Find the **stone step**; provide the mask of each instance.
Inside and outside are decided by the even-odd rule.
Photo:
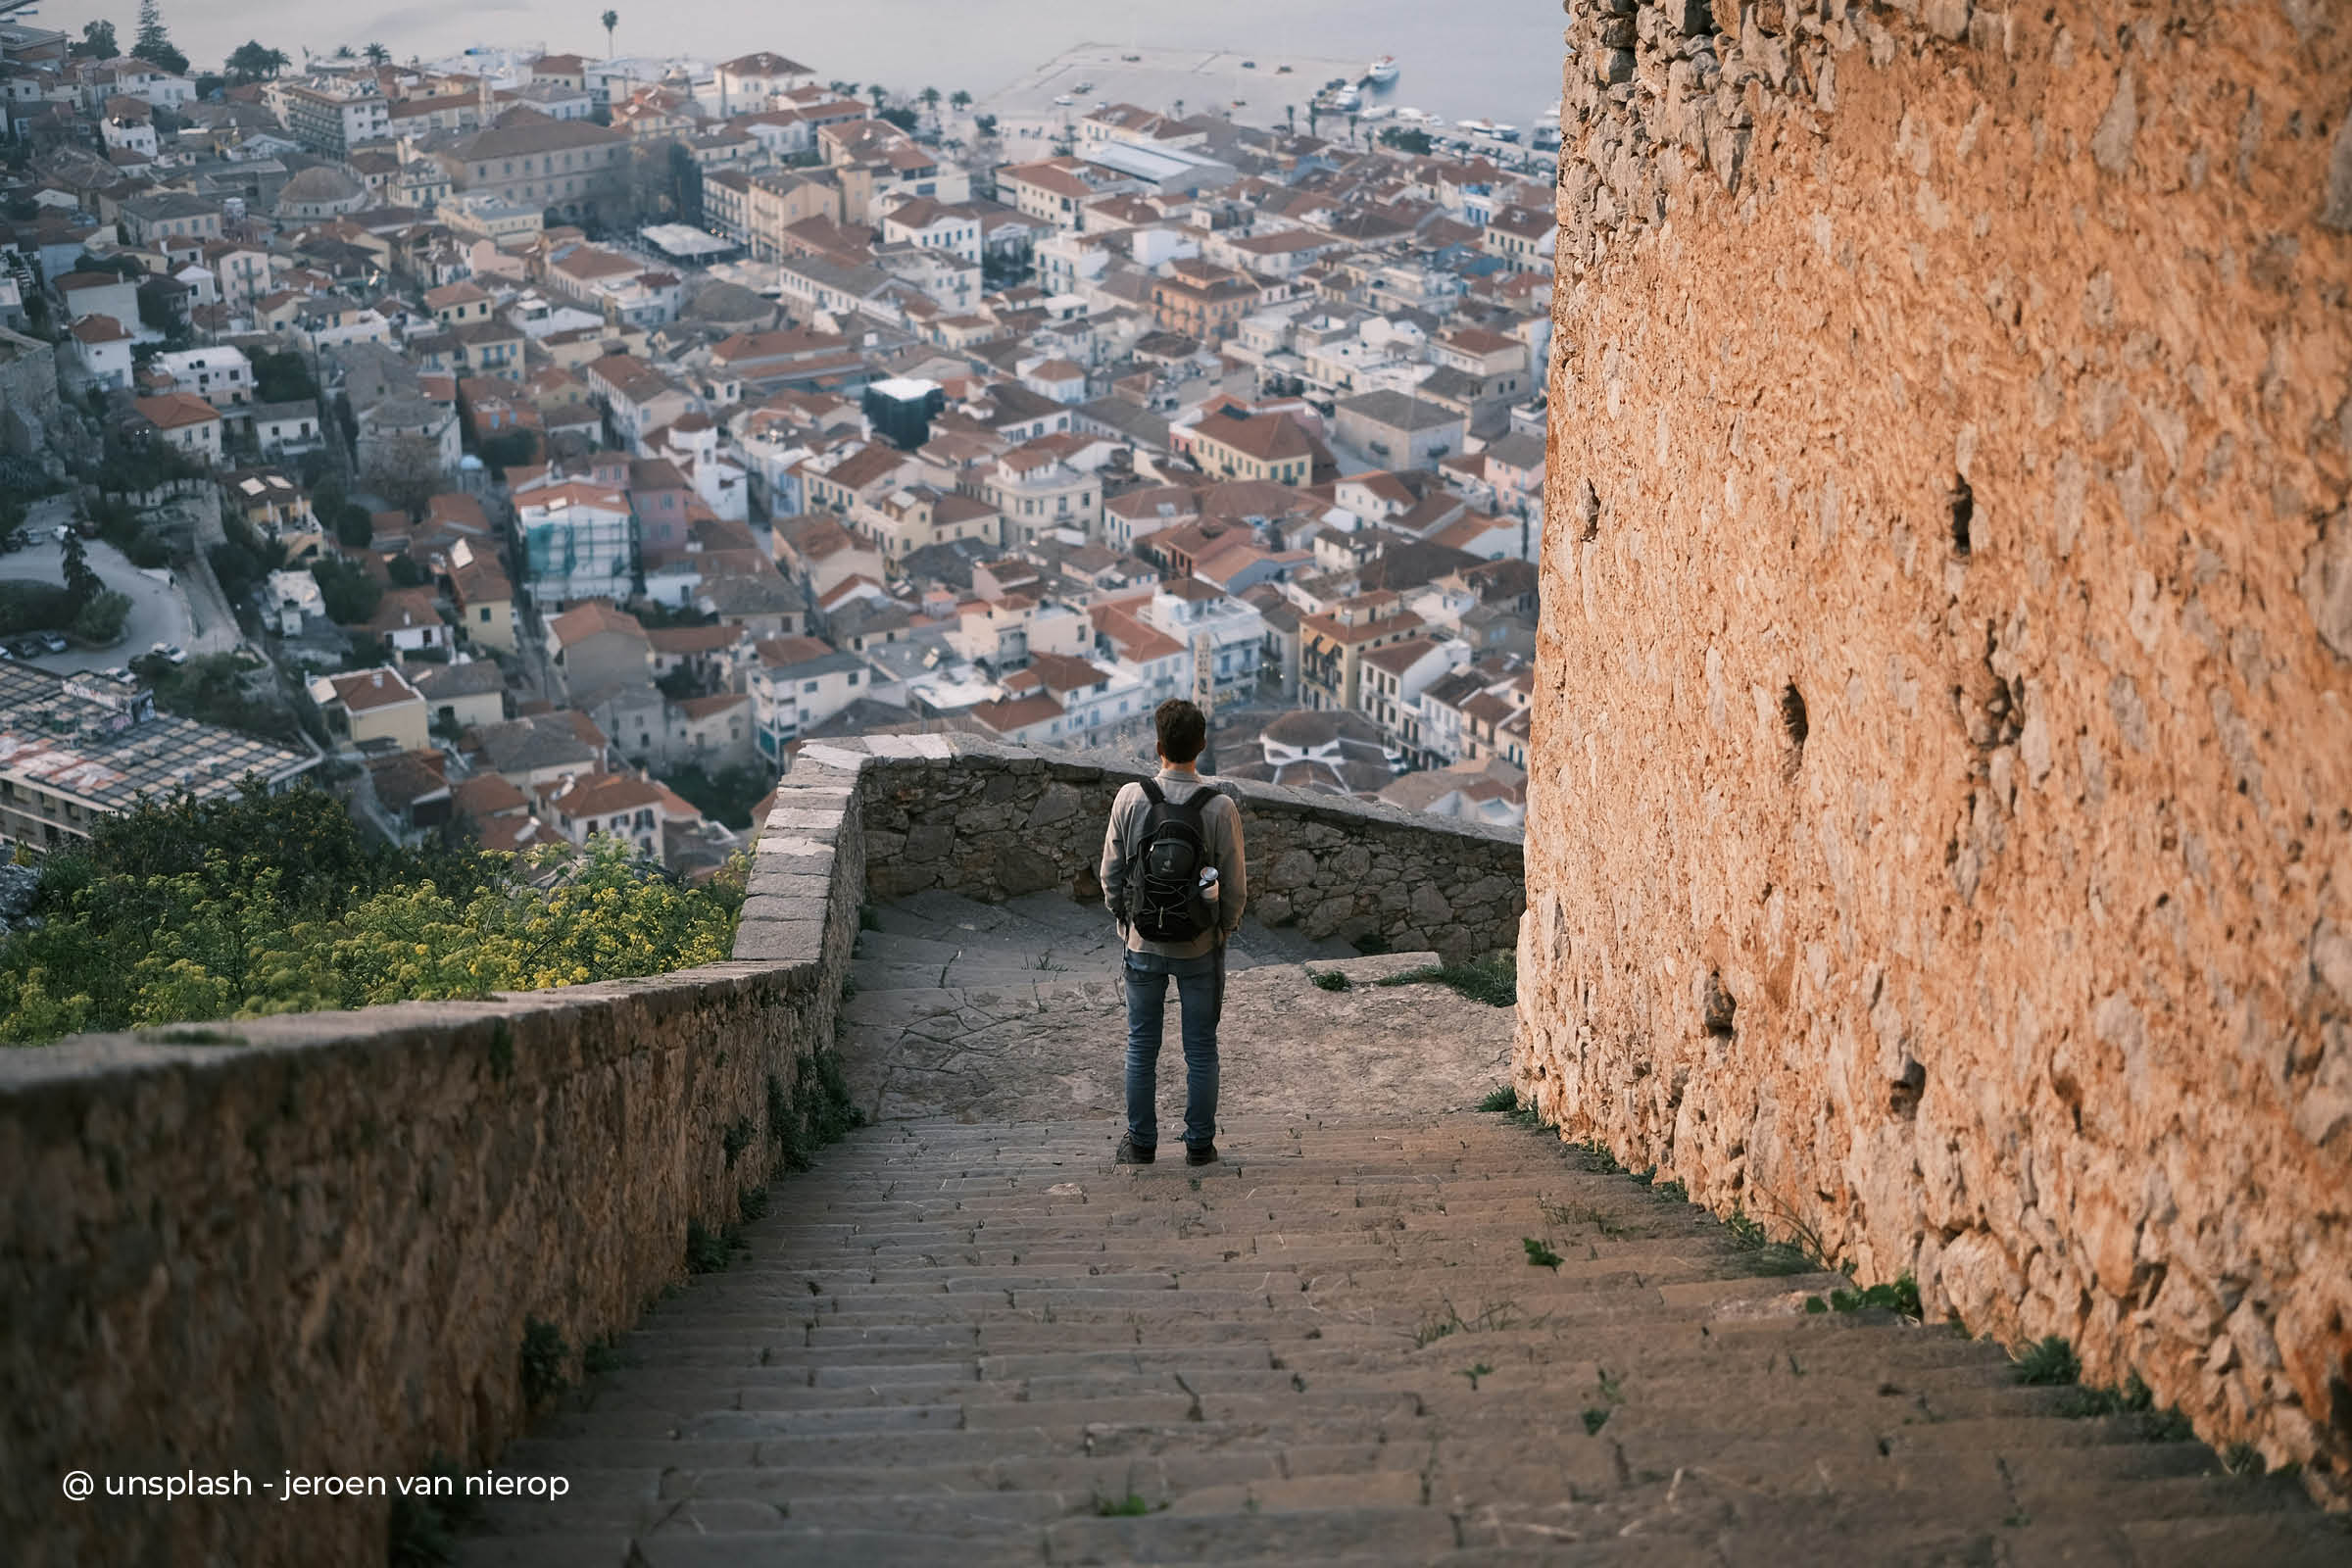
[[[2067,1391],[2020,1386],[2001,1348],[1878,1312],[1807,1313],[1805,1298],[1846,1284],[1838,1275],[1771,1275],[1710,1216],[1501,1119],[1456,1111],[1376,1118],[1252,1116],[1221,1126],[1219,1166],[1114,1166],[1115,1119],[1074,1121],[1045,1105],[1031,1123],[910,1122],[862,1130],[775,1190],[769,1218],[745,1229],[750,1255],[691,1283],[617,1345],[620,1367],[572,1394],[501,1462],[574,1477],[574,1505],[498,1506],[462,1560],[648,1568],[701,1563],[1113,1562],[1663,1566],[1810,1560],[2143,1563],[2241,1561],[2240,1541],[2260,1543],[2265,1566],[2352,1559],[2281,1484],[2238,1481],[2200,1444],[2145,1442],[2141,1422],[2065,1417]],[[1054,990],[1030,978],[1008,986],[860,991],[844,1011],[843,1031],[1004,1027],[1003,996],[1102,1006],[1106,980]],[[966,965],[971,932],[910,929],[886,911],[858,965],[864,973]],[[974,927],[1028,936],[1100,917],[1066,902],[974,916]],[[1549,1242],[1557,1269],[1528,1262],[1528,1237]],[[973,912],[935,899],[940,919]]]
[[[1377,1560],[1398,1563],[1426,1562],[1460,1545],[1453,1521],[1446,1512],[1415,1503],[1184,1514],[1172,1511],[1140,1517],[1072,1519],[1049,1527],[1048,1548],[1054,1563],[1226,1563],[1329,1561],[1351,1552],[1377,1555]]]
[[[1035,1531],[1008,1538],[957,1535],[929,1535],[898,1530],[829,1530],[781,1527],[773,1531],[757,1534],[652,1534],[638,1536],[629,1568],[933,1568],[952,1563],[960,1568],[997,1568],[1001,1565],[1035,1565],[1045,1560]]]

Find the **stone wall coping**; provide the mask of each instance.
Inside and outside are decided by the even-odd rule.
[[[1012,764],[1015,771],[1051,770],[1070,783],[1138,780],[1152,776],[1153,770],[1138,765],[1126,765],[1083,754],[1020,746],[963,733],[913,737],[882,736],[845,738],[804,747],[783,782],[788,789],[801,782],[800,762],[812,758],[819,768],[856,774],[872,765],[903,762],[907,757],[899,751],[866,750],[882,742],[917,739],[942,743],[922,756],[925,760],[947,761],[979,758]],[[1263,781],[1209,775],[1209,783],[1243,803],[1296,811],[1345,825],[1374,822],[1436,835],[1501,843],[1525,843],[1522,828],[1437,816],[1385,802],[1283,786]],[[808,786],[823,787],[825,774],[808,778]]]
[[[475,1025],[525,1024],[591,1009],[626,999],[655,1004],[673,997],[681,1004],[770,988],[783,994],[815,989],[821,966],[811,961],[781,963],[730,959],[686,970],[535,992],[495,994],[491,999],[395,1003],[356,1009],[244,1018],[74,1036],[47,1047],[0,1049],[0,1099],[81,1079],[118,1079],[160,1068],[236,1069],[256,1057],[414,1046],[440,1036],[454,1038]],[[219,1040],[173,1039],[218,1034]]]

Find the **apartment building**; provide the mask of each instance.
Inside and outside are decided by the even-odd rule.
[[[1359,709],[1378,725],[1387,744],[1416,766],[1438,765],[1446,760],[1436,755],[1423,733],[1421,697],[1433,684],[1468,662],[1471,649],[1459,640],[1417,633],[1371,649],[1361,656]]]
[[[1266,628],[1257,608],[1195,577],[1183,576],[1163,583],[1138,611],[1138,618],[1197,654],[1205,639],[1213,687],[1220,697],[1250,694],[1256,688]]]
[[[1256,480],[1296,487],[1310,483],[1315,455],[1314,445],[1305,427],[1284,413],[1256,413],[1227,404],[1191,425],[1171,428],[1171,444],[1192,456],[1204,472],[1219,478]]]
[[[553,119],[530,109],[517,108],[501,115],[495,124],[438,155],[458,190],[471,196],[487,196],[506,206],[534,208],[568,222],[593,216],[621,196],[631,152],[627,136],[588,121]]]
[[[1342,601],[1325,612],[1301,617],[1299,687],[1304,706],[1315,710],[1359,708],[1364,656],[1375,649],[1401,640],[1423,629],[1422,617],[1405,607],[1397,593],[1383,589]]]
[[[1102,524],[1102,481],[1100,475],[1076,467],[1041,443],[1004,453],[987,472],[981,488],[986,501],[1006,521],[1010,543],[1028,544],[1055,528],[1075,528],[1091,541],[1100,535]]]
[[[151,370],[172,376],[173,391],[199,397],[219,410],[243,409],[252,404],[255,384],[251,364],[240,349],[217,346],[189,350],[159,353],[149,362]]]
[[[373,76],[347,77],[318,77],[308,80],[281,79],[265,84],[264,97],[291,135],[308,150],[341,160],[362,144],[384,140],[389,134],[391,105]]]
[[[634,516],[626,497],[619,489],[574,480],[517,495],[517,529],[521,537],[525,591],[544,612],[591,598],[623,599],[631,592],[636,568]]]

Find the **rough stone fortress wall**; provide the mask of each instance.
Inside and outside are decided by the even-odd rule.
[[[419,1004],[93,1037],[0,1055],[0,1558],[33,1568],[103,1562],[342,1563],[381,1559],[385,1505],[248,1499],[62,1502],[60,1481],[73,1468],[117,1475],[416,1475],[436,1452],[482,1466],[523,1426],[519,1348],[531,1318],[553,1325],[575,1351],[635,1321],[649,1297],[682,1276],[690,1225],[717,1234],[782,1163],[777,1120],[802,1102],[805,1065],[828,1046],[862,904],[933,886],[990,900],[1090,879],[1110,799],[1131,773],[964,738],[882,737],[805,748],[763,830],[731,962],[662,976],[466,1003]],[[1509,945],[1522,910],[1519,834],[1241,781],[1254,906],[1314,931],[1468,954]]]
[[[2251,1442],[2341,1501],[2352,1462],[2352,8],[2320,0],[2205,4],[1578,0],[1571,8],[1539,713],[1519,1070],[1561,1123],[1885,1279],[1914,1273],[1930,1309],[2009,1341],[2065,1334],[2102,1383],[2135,1372],[2217,1443]]]

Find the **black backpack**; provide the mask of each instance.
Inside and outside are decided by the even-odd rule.
[[[1212,863],[1202,825],[1202,810],[1216,792],[1202,785],[1182,803],[1168,802],[1152,779],[1140,783],[1150,803],[1136,850],[1128,856],[1125,906],[1128,923],[1147,940],[1168,943],[1192,942],[1212,926],[1213,918],[1199,886],[1200,874]]]

